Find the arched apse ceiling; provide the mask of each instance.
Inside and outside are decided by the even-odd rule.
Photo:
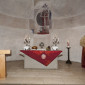
[[[53,0],[51,1],[52,7],[51,6],[52,9],[55,17],[56,16],[58,18],[63,18],[75,16],[81,15],[81,14],[85,13],[85,0]]]
[[[34,3],[36,2],[36,4],[35,5],[40,4],[40,1],[45,2],[43,1],[47,1],[51,3],[50,6],[51,4],[50,8],[51,6],[51,11],[53,12],[53,16],[57,18],[65,18],[75,16],[80,15],[85,13],[85,0],[0,0],[0,13],[11,16],[16,17],[28,19],[33,17],[34,15],[33,11],[34,13],[34,6],[35,8]]]
[[[23,18],[27,19],[33,17],[33,7],[34,5],[33,0],[0,0],[0,13],[11,16],[16,17]]]

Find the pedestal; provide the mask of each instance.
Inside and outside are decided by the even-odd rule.
[[[67,59],[66,64],[72,64],[72,62],[70,60],[70,55],[69,57],[70,49],[72,47],[67,47],[68,53],[68,61]]]
[[[85,47],[83,47],[82,50],[82,67],[85,68]]]

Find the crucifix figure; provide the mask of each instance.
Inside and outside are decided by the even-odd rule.
[[[42,8],[41,12],[37,15],[37,22],[40,26],[40,32],[37,33],[39,34],[49,34],[50,23],[51,17],[51,11],[49,10],[47,5],[45,3],[42,7]]]

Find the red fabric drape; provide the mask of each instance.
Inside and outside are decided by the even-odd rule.
[[[82,67],[84,67],[85,69],[85,47],[83,47],[82,50]]]
[[[58,50],[60,51],[44,51],[30,50],[19,50],[22,52],[32,58],[36,60],[46,66],[48,66],[59,54],[63,51]],[[43,60],[42,56],[43,58],[43,54],[45,58]],[[46,56],[47,57],[45,57],[45,56]]]

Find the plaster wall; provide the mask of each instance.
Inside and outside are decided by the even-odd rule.
[[[45,42],[45,47],[44,47],[45,49],[48,45],[52,46],[52,36],[54,33],[60,38],[60,44],[58,44],[59,50],[60,48],[63,52],[61,53],[64,55],[59,58],[61,60],[67,60],[67,50],[66,48],[67,44],[66,44],[69,39],[71,47],[70,52],[70,57],[72,61],[81,62],[81,57],[82,47],[80,45],[80,40],[83,35],[84,35],[85,31],[85,27],[83,26],[77,27],[66,29],[55,29],[51,31],[52,33],[50,35],[51,37],[46,36],[46,37],[44,36],[42,36],[36,37],[34,34],[30,33],[29,34],[29,29],[21,29],[17,28],[17,29],[12,28],[3,26],[0,26],[0,45],[1,43],[0,47],[1,51],[3,49],[8,49],[12,50],[12,52],[11,56],[9,56],[6,58],[8,61],[13,60],[22,60],[23,58],[23,57],[19,55],[21,49],[23,49],[24,45],[23,40],[24,42],[24,37],[27,33],[28,34],[30,35],[32,40],[31,41],[31,46],[36,44],[39,48],[39,44],[41,41]],[[32,38],[34,38],[34,40],[37,40],[35,41],[34,42],[36,43],[33,43],[33,40]],[[49,42],[49,43],[47,42],[48,40]],[[43,37],[44,37],[44,41],[43,38]]]
[[[30,1],[28,5],[30,6],[31,9],[28,9],[29,12],[25,15],[21,14],[24,13],[20,10],[19,9],[18,11],[19,7],[15,13],[11,12],[13,11],[13,8],[10,8],[9,12],[8,12],[9,6],[8,8],[8,9],[5,9],[5,6],[2,6],[0,5],[0,38],[0,49],[11,49],[12,51],[12,55],[7,57],[6,58],[7,61],[17,60],[21,60],[25,59],[23,57],[19,55],[21,49],[23,49],[24,45],[24,38],[27,33],[31,38],[31,46],[37,44],[35,45],[39,46],[39,42],[44,41],[42,38],[45,38],[45,46],[44,48],[46,48],[49,43],[48,44],[47,40],[49,41],[51,46],[52,46],[52,40],[53,34],[56,34],[57,38],[58,36],[60,40],[60,44],[58,44],[59,50],[60,48],[63,52],[61,53],[64,55],[59,58],[61,60],[67,60],[67,50],[66,48],[68,39],[70,42],[71,47],[70,52],[70,57],[72,61],[81,62],[81,57],[82,47],[80,45],[80,41],[81,37],[85,35],[85,20],[84,5],[85,7],[84,2],[81,1],[83,0],[74,0],[78,2],[77,3],[76,7],[73,7],[71,13],[70,13],[67,11],[71,9],[67,7],[67,0],[63,0],[64,2],[64,4],[63,5],[61,0],[60,0],[32,0],[32,2]],[[47,35],[46,38],[44,34],[44,37],[43,35],[38,37],[38,35],[32,34],[29,23],[30,19],[34,19],[34,6],[40,3],[40,1],[45,1],[50,3],[48,4],[52,3],[52,5],[48,7],[52,8],[51,9],[53,14],[52,21],[52,29],[50,29],[50,35]],[[22,0],[18,0],[17,8],[18,7],[23,6],[20,4]],[[61,7],[57,4],[58,9],[55,4],[53,5],[54,2],[61,4]],[[3,4],[5,3],[7,7],[8,6],[5,1],[4,3],[3,1],[5,0],[1,0],[0,1],[0,2],[2,1]],[[68,0],[68,3],[72,2],[71,3],[71,4],[73,3],[72,0]],[[12,3],[15,2],[15,5],[17,0],[14,1],[12,2],[9,0],[8,1]],[[25,3],[30,0],[25,0]],[[27,5],[25,6],[24,4],[24,6],[26,10]],[[80,7],[81,9],[77,9],[77,7]],[[83,3],[81,7],[80,3]],[[65,11],[63,11],[63,9],[64,7]],[[30,13],[32,14],[30,17]],[[35,1],[35,3],[34,5],[34,1]],[[29,5],[30,3],[32,5]],[[71,7],[70,3],[68,6],[70,5]],[[5,10],[3,10],[4,7]],[[58,11],[61,10],[62,10],[62,11]],[[74,3],[76,3],[75,1]],[[11,4],[10,6],[12,6]],[[39,39],[40,37],[40,41]]]
[[[29,27],[29,21],[26,19],[18,18],[6,15],[2,14],[0,14],[0,25],[3,26],[12,27],[16,28],[20,28],[21,30],[21,28],[26,29]]]

